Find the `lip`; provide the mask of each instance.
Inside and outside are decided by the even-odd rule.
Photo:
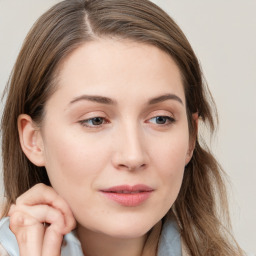
[[[123,206],[132,207],[139,206],[149,198],[154,189],[148,186],[142,184],[138,184],[133,186],[127,185],[121,185],[112,187],[105,189],[100,190],[101,193],[109,199],[114,201],[119,204]]]

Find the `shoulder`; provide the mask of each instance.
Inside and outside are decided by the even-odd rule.
[[[19,254],[19,250],[18,246],[17,241],[14,235],[9,228],[9,218],[7,217],[0,220],[0,256],[18,256]]]

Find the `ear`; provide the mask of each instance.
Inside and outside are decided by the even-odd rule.
[[[187,152],[186,160],[185,165],[187,165],[191,159],[193,155],[194,150],[196,143],[198,131],[198,113],[193,113],[192,116],[193,128],[193,132],[190,136],[189,143],[189,148]]]
[[[33,121],[30,116],[25,114],[21,114],[18,118],[18,128],[20,143],[22,149],[24,153],[31,162],[37,166],[43,166],[45,165],[44,156],[44,152],[43,141],[40,130]]]

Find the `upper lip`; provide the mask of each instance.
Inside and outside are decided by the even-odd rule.
[[[154,189],[146,185],[142,184],[137,184],[135,185],[120,185],[111,187],[106,189],[102,189],[101,191],[104,192],[113,192],[111,193],[125,192],[129,193],[136,192],[150,192],[154,190]]]

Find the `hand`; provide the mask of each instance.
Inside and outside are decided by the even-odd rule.
[[[17,197],[16,204],[12,205],[8,214],[10,217],[10,228],[15,235],[19,246],[20,256],[60,256],[61,247],[63,236],[75,228],[76,222],[68,205],[52,188],[43,184],[37,184],[18,198]]]

